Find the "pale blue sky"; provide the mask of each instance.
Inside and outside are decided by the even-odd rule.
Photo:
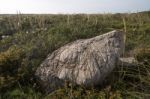
[[[40,13],[38,14],[45,13],[51,13],[55,14],[60,13],[105,13],[103,12],[107,13],[110,12],[114,13],[119,12],[135,12],[139,11],[150,10],[150,0],[0,0],[0,13],[17,13],[17,11],[20,11],[22,13]]]

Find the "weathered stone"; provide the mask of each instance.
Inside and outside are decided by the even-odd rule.
[[[118,62],[118,65],[126,66],[129,67],[136,66],[138,62],[134,57],[128,57],[126,58],[120,58]]]
[[[42,87],[49,91],[59,87],[59,86],[63,86],[64,81],[68,81],[78,85],[83,85],[87,87],[93,85],[99,85],[102,83],[106,76],[108,76],[110,73],[115,67],[116,66],[120,56],[122,53],[124,49],[124,33],[121,31],[115,30],[108,33],[88,39],[77,40],[77,41],[70,43],[62,47],[55,51],[47,57],[47,58],[36,71],[36,75],[39,79],[39,81]]]

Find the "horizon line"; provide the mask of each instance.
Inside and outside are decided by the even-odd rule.
[[[100,12],[90,13],[81,12],[77,13],[79,12],[76,12],[72,13],[74,12],[71,13],[72,12],[67,13],[63,12],[65,13],[61,12],[51,13],[48,12],[44,13],[43,12],[39,13],[34,12],[32,13],[28,13],[24,12],[26,13],[20,11],[16,11],[16,13],[4,13],[6,12],[2,13],[0,11],[0,15],[8,15],[13,14],[11,15],[22,14],[29,14],[33,15],[36,14],[34,15],[43,14],[47,14],[58,15],[56,14],[60,15],[58,14],[67,15],[65,14],[69,15],[70,14],[70,15],[75,14],[120,14],[118,13],[123,14],[129,14],[134,13],[145,12],[149,12],[150,10],[150,9],[148,10],[144,10],[140,11],[136,10],[138,11],[127,11],[117,12],[109,11],[111,12],[107,11]]]

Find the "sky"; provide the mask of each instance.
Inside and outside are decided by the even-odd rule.
[[[148,10],[150,10],[150,0],[0,0],[0,14],[15,14],[19,12],[21,13],[28,14],[63,14],[86,13],[91,14],[94,13],[122,13],[126,12],[126,13],[143,11]]]

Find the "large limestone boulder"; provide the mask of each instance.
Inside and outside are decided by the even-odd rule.
[[[39,81],[42,87],[49,91],[53,90],[53,88],[56,88],[60,86],[63,86],[64,82],[64,81],[68,81],[78,85],[83,85],[87,87],[92,85],[93,86],[100,85],[104,80],[106,76],[108,76],[118,63],[120,56],[123,52],[124,48],[124,33],[121,31],[115,30],[105,34],[88,39],[81,39],[63,46],[51,54],[49,54],[47,58],[36,71],[36,77],[39,78]]]

